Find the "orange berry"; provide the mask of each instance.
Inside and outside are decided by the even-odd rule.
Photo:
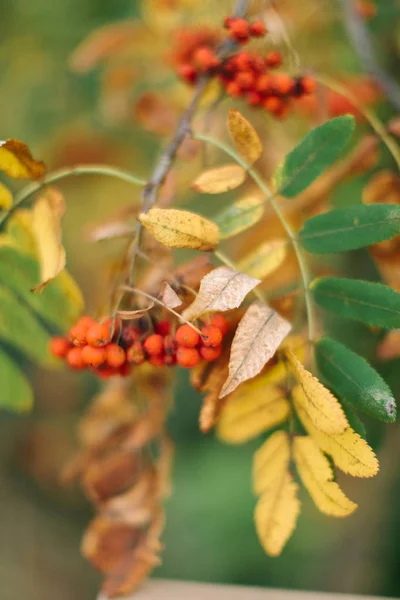
[[[188,63],[184,63],[178,67],[178,73],[179,77],[185,81],[190,84],[194,84],[196,82],[197,76],[197,71],[192,65]]]
[[[224,19],[224,28],[229,29],[230,29],[232,23],[235,19],[235,17],[229,16]]]
[[[101,347],[93,347],[87,344],[82,350],[82,359],[86,365],[93,367],[98,367],[106,361],[107,355],[106,349]]]
[[[84,346],[87,342],[87,337],[88,327],[83,326],[79,324],[74,325],[69,332],[68,336],[71,342],[75,346]]]
[[[243,93],[241,88],[236,81],[230,81],[226,86],[226,92],[231,96],[234,98],[236,97],[240,97]]]
[[[85,368],[86,364],[83,360],[82,353],[83,352],[82,348],[78,347],[72,347],[68,352],[66,356],[66,359],[70,367],[74,369],[81,369]]]
[[[248,22],[244,19],[240,18],[235,18],[230,24],[229,29],[231,37],[238,43],[244,43],[248,41],[249,37],[250,30]]]
[[[261,20],[258,20],[253,22],[250,26],[250,35],[254,37],[263,37],[266,33],[266,28],[264,24]]]
[[[248,90],[252,88],[255,84],[256,82],[256,78],[254,74],[250,71],[244,71],[238,73],[235,79],[235,83],[243,90]]]
[[[241,71],[247,70],[247,69],[251,68],[252,64],[252,59],[251,55],[247,52],[240,52],[234,57],[233,61],[233,65],[234,65],[236,70]]]
[[[256,106],[262,104],[263,98],[261,94],[260,93],[255,91],[250,91],[252,92],[249,92],[246,98],[247,101],[249,105]]]
[[[119,373],[118,369],[113,368],[109,367],[102,367],[104,368],[97,369],[96,372],[98,376],[105,379],[118,375]]]
[[[194,52],[193,59],[196,65],[203,71],[208,71],[217,67],[220,63],[220,61],[217,57],[212,49],[207,46],[201,46]]]
[[[177,363],[181,366],[186,368],[190,368],[195,366],[199,363],[200,359],[200,355],[198,351],[194,348],[190,348],[182,346],[178,348],[176,357]]]
[[[258,92],[263,93],[268,93],[272,91],[272,79],[271,75],[267,74],[261,74],[263,75],[259,76],[256,82],[255,87]]]
[[[270,68],[274,68],[279,67],[282,63],[282,56],[280,52],[276,51],[270,51],[266,56],[265,60],[266,66]]]
[[[176,354],[166,354],[164,358],[164,364],[168,366],[172,366],[175,365],[177,361]]]
[[[63,337],[53,337],[50,343],[50,350],[53,355],[60,358],[65,358],[68,352],[71,347],[67,339]]]
[[[108,324],[99,324],[95,323],[97,324],[91,326],[88,330],[86,335],[87,343],[95,347],[99,347],[107,345],[110,341],[110,334],[111,336],[110,327]]]
[[[223,337],[221,330],[217,327],[213,325],[207,325],[201,329],[202,333],[202,342],[204,346],[214,348],[220,345],[222,341]]]
[[[314,79],[310,76],[304,76],[301,80],[301,86],[304,94],[311,94],[315,92],[316,88],[316,83]]]
[[[162,336],[158,334],[152,334],[146,338],[143,344],[144,349],[150,356],[154,356],[162,354],[164,347],[164,341]]]
[[[112,343],[105,347],[106,353],[106,358],[107,362],[110,367],[118,368],[122,366],[125,362],[126,358],[126,354],[123,348],[117,344]]]
[[[127,359],[129,363],[140,364],[142,364],[145,360],[145,354],[141,343],[139,342],[135,342],[128,348],[127,353]]]
[[[164,337],[164,349],[166,353],[166,354],[171,355],[175,354],[177,349],[177,341],[175,337],[171,335],[169,335]]]
[[[121,344],[126,347],[131,345],[140,340],[141,335],[141,331],[135,326],[131,324],[127,324],[129,325],[124,325],[122,330],[121,337]]]
[[[186,324],[179,327],[176,332],[176,340],[179,345],[184,347],[193,348],[198,345],[200,341],[200,337],[198,333],[191,327],[187,324]]]
[[[288,75],[284,74],[275,74],[273,77],[273,87],[276,93],[282,95],[286,95],[290,93],[294,88],[294,82],[292,78]]]
[[[283,106],[283,103],[281,99],[275,96],[269,96],[264,100],[263,105],[264,109],[269,112],[273,114],[279,113]]]
[[[154,366],[164,366],[165,362],[164,361],[164,355],[159,354],[157,355],[150,355],[148,361],[149,359],[149,363]]]
[[[229,329],[229,324],[226,318],[221,314],[215,314],[210,317],[209,321],[209,325],[212,325],[219,328],[224,336],[225,335],[226,335]]]
[[[81,316],[78,321],[77,324],[82,326],[88,328],[97,322],[95,320],[94,318],[90,316],[84,315],[85,316]]]
[[[222,346],[220,345],[215,347],[206,347],[204,346],[200,348],[200,354],[202,358],[209,362],[211,362],[217,359],[221,354],[222,350]]]
[[[163,336],[167,336],[170,332],[171,328],[171,326],[170,322],[166,320],[163,320],[158,322],[155,326],[155,333],[159,334]]]

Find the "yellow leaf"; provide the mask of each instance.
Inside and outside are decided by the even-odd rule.
[[[37,251],[35,238],[32,229],[32,211],[27,209],[19,209],[12,213],[7,222],[6,227],[6,231],[9,236],[13,238],[16,243],[21,250],[29,254],[36,256]]]
[[[11,207],[13,202],[13,198],[11,193],[9,189],[3,184],[0,181],[0,209],[3,210],[9,210]]]
[[[62,244],[61,233],[61,220],[65,210],[65,205],[64,200],[61,194],[58,190],[52,188],[43,193],[36,202],[32,210],[32,227],[36,242],[40,266],[40,272],[41,282],[33,289],[41,290],[64,269],[66,262],[66,255],[65,250]]]
[[[173,209],[163,209],[153,208],[147,213],[143,213],[139,215],[139,220],[142,224],[155,238],[160,243],[170,248],[188,248],[200,250],[212,250],[219,243],[219,230],[217,226],[207,219],[191,212]]]
[[[268,555],[273,556],[277,556],[282,552],[283,548],[290,537],[295,527],[298,516],[300,512],[300,502],[297,496],[298,490],[298,485],[294,482],[289,474],[285,473],[282,477],[277,479],[260,498],[256,506],[254,515],[256,530],[261,544]]]
[[[320,448],[323,451],[331,456],[335,464],[344,472],[356,477],[361,477],[366,478],[375,476],[379,470],[379,463],[371,447],[349,426],[344,433],[331,435],[324,433],[317,429],[304,409],[304,391],[300,386],[296,386],[293,391],[293,398],[297,412],[302,422],[304,427]]]
[[[299,402],[303,402],[303,407],[309,416],[316,428],[323,432],[330,434],[342,433],[349,425],[342,408],[339,402],[323,384],[308,371],[304,367],[292,351],[288,350],[286,355],[300,385],[304,393],[299,398]]]
[[[272,357],[281,343],[291,330],[291,324],[263,302],[255,301],[248,309],[238,325],[232,344],[229,366],[229,375],[220,394],[221,398],[234,390],[241,383],[257,375]]]
[[[290,447],[288,434],[284,431],[280,430],[273,433],[259,449],[255,454],[253,460],[253,489],[256,495],[260,495],[288,470],[290,459]]]
[[[356,510],[357,505],[348,498],[334,480],[334,473],[328,460],[311,437],[304,436],[294,438],[293,450],[295,463],[300,476],[304,485],[310,494],[316,505],[321,512],[330,516],[343,517],[350,515]]]
[[[234,109],[230,109],[228,112],[228,128],[233,142],[239,152],[246,161],[247,163],[252,164],[261,156],[262,150],[262,144],[257,133],[248,120],[243,117],[240,112]]]
[[[288,252],[288,246],[286,240],[280,239],[265,242],[256,248],[256,249],[241,260],[238,266],[239,270],[259,279],[264,279],[278,268],[282,264],[286,257]]]
[[[266,386],[256,381],[242,386],[229,397],[222,411],[217,427],[217,433],[220,439],[227,443],[240,444],[256,437],[270,428],[287,419],[290,407],[281,388],[274,386]]]
[[[0,170],[4,172],[11,177],[21,179],[37,179],[43,177],[45,173],[45,166],[43,162],[34,160],[28,147],[24,142],[14,139],[9,139],[0,143]]]
[[[261,282],[259,280],[224,266],[215,269],[203,277],[200,283],[200,289],[193,303],[182,312],[182,318],[186,320],[191,320],[208,311],[225,311],[239,307],[247,294]]]
[[[218,225],[220,229],[220,235],[221,239],[227,239],[236,235],[246,230],[259,222],[264,214],[265,201],[265,197],[257,193],[252,193],[240,199],[229,206],[217,215],[214,220]]]
[[[216,168],[207,170],[200,174],[196,180],[192,183],[192,188],[201,193],[218,194],[237,188],[243,183],[246,177],[246,172],[241,166],[234,164],[231,164]]]

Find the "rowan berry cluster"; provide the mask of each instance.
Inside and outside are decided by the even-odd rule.
[[[96,322],[93,318],[86,316],[81,317],[75,326],[73,326],[66,337],[54,337],[51,342],[51,351],[54,356],[65,359],[69,366],[75,370],[92,369],[100,376],[105,378],[117,375],[128,376],[133,365],[140,365],[146,361],[155,366],[172,366],[176,364],[186,368],[195,367],[202,359],[210,363],[221,355],[223,338],[229,328],[228,322],[222,315],[216,314],[207,319],[199,332],[189,324],[181,325],[173,335],[170,321],[164,320],[158,321],[151,332],[142,330],[140,326],[128,322],[109,319],[102,323]]]
[[[175,60],[178,65],[178,75],[189,84],[195,84],[199,77],[204,74],[213,75],[218,78],[228,94],[232,97],[244,99],[251,106],[261,108],[278,118],[286,116],[290,109],[290,101],[313,93],[316,87],[314,79],[310,76],[293,77],[284,73],[274,71],[282,65],[282,54],[277,51],[270,51],[264,56],[254,52],[240,51],[223,60],[218,57],[218,37],[208,32],[192,32],[186,31],[178,38],[178,45],[175,55]],[[226,17],[224,24],[229,36],[237,43],[245,44],[253,38],[257,38],[265,36],[267,32],[263,22],[258,20],[251,23],[241,18]]]

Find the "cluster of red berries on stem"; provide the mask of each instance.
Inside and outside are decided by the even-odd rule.
[[[171,323],[164,319],[155,324],[152,332],[143,332],[140,327],[130,322],[109,319],[102,323],[96,322],[92,317],[82,316],[65,337],[54,337],[51,342],[51,351],[53,355],[65,359],[68,365],[75,370],[92,369],[101,377],[110,377],[116,375],[127,376],[134,365],[140,365],[146,361],[155,366],[172,366],[176,364],[186,368],[194,367],[202,360],[212,362],[221,355],[223,338],[229,329],[228,323],[222,315],[216,314],[210,317],[199,332],[189,324],[179,326],[174,335],[171,331]]]
[[[185,49],[179,48],[175,55],[178,66],[178,75],[189,84],[195,84],[199,77],[205,74],[216,76],[231,97],[244,99],[251,106],[260,108],[279,118],[285,117],[290,110],[291,100],[299,98],[314,93],[316,87],[315,80],[310,76],[293,77],[287,74],[274,71],[282,65],[282,57],[279,51],[270,51],[265,56],[245,51],[239,51],[223,60],[219,59],[217,38],[205,33],[193,32],[191,38],[190,33],[186,31],[184,37],[178,43],[178,47],[182,40],[188,45]],[[258,20],[251,23],[241,18],[227,17],[224,23],[229,35],[236,43],[245,44],[252,38],[263,37],[267,32],[263,22]]]

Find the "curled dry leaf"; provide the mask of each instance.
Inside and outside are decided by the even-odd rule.
[[[33,157],[27,145],[22,141],[14,139],[7,139],[9,140],[0,142],[0,171],[4,172],[11,177],[18,179],[38,179],[44,176],[46,169],[44,163],[40,161],[36,161]]]
[[[306,411],[304,409],[304,392],[301,386],[296,386],[293,391],[293,398],[297,414],[301,420],[304,427],[317,444],[322,451],[331,456],[336,466],[344,472],[356,477],[361,477],[366,478],[375,476],[379,470],[379,463],[371,447],[349,426],[343,433],[330,435],[323,432],[316,428]]]
[[[13,198],[11,193],[10,191],[5,185],[0,182],[0,210],[9,210],[11,207],[13,202]]]
[[[272,357],[281,343],[291,330],[291,325],[270,307],[259,301],[255,301],[248,309],[239,324],[233,340],[229,365],[229,375],[221,391],[221,398],[234,390],[241,383],[257,375]]]
[[[130,310],[118,310],[117,312],[117,316],[123,320],[132,320],[139,319],[145,315],[153,308],[155,304],[152,300],[149,305],[146,307],[142,309]]]
[[[66,262],[66,254],[62,243],[61,220],[65,211],[65,203],[63,197],[59,191],[53,188],[49,188],[41,195],[35,203],[32,210],[32,229],[36,243],[40,266],[40,275],[41,281],[32,291],[41,290],[64,269]]]
[[[266,242],[257,247],[255,250],[243,258],[239,263],[238,268],[249,275],[261,279],[265,278],[279,268],[285,259],[288,253],[288,245],[286,240],[282,239],[277,239]]]
[[[315,503],[317,507],[321,512],[330,516],[343,517],[350,515],[356,510],[357,505],[348,498],[334,480],[334,473],[328,460],[311,437],[305,436],[298,436],[294,438],[293,449],[294,458],[298,472],[304,485],[307,489]]]
[[[163,303],[167,307],[173,309],[181,305],[182,302],[177,294],[167,282],[163,282],[159,298]]]
[[[210,194],[219,194],[239,187],[245,180],[246,176],[246,172],[241,166],[234,164],[229,164],[214,169],[210,169],[205,171],[199,175],[192,185],[192,188],[198,192]]]
[[[289,362],[303,391],[299,400],[303,401],[303,407],[317,429],[328,434],[336,434],[344,432],[349,425],[343,410],[339,402],[327,388],[305,368],[292,351],[288,350],[286,354]]]
[[[139,467],[137,458],[133,453],[125,451],[111,453],[109,456],[102,457],[91,461],[82,478],[82,485],[86,495],[94,502],[104,502],[116,494],[120,494],[131,485],[136,479]]]
[[[254,493],[260,495],[267,489],[288,470],[290,461],[290,447],[289,436],[287,432],[281,430],[273,433],[255,453],[253,459],[253,471],[252,476]]]
[[[201,250],[211,250],[215,248],[219,241],[219,230],[216,225],[207,219],[191,212],[173,209],[163,209],[153,208],[147,213],[143,213],[139,215],[139,220],[145,229],[155,237],[158,242],[170,248],[185,248]]]
[[[191,320],[209,311],[225,311],[239,307],[246,295],[260,283],[260,280],[234,270],[228,267],[223,266],[215,269],[205,276],[200,283],[200,289],[193,303],[183,311],[182,317],[187,320]]]
[[[230,109],[228,112],[228,129],[233,142],[239,152],[246,161],[251,165],[261,156],[262,150],[262,143],[256,131],[250,123],[238,110]]]

